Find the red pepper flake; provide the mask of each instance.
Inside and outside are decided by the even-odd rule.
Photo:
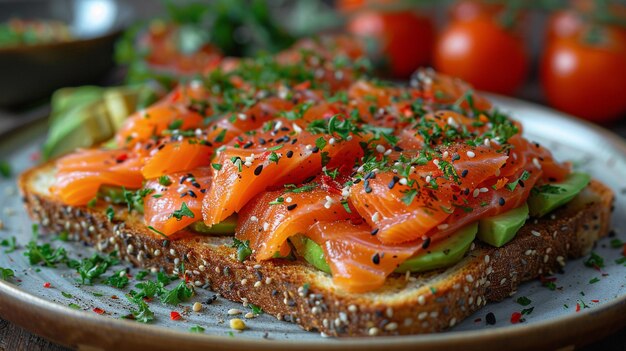
[[[590,300],[592,301],[590,302],[597,303],[600,301],[596,299],[592,300]]]
[[[120,298],[116,295],[112,295],[111,298],[112,299],[116,300]]]
[[[183,319],[179,312],[173,311],[171,312],[170,313],[170,319],[176,321]]]
[[[477,318],[473,321],[476,323],[480,323],[482,320],[482,318]]]
[[[520,312],[514,312],[513,314],[512,312],[511,318],[510,320],[512,324],[516,324],[520,322],[522,315]]]
[[[625,256],[626,256],[626,242],[623,247],[622,255]]]
[[[51,283],[49,282],[45,282],[43,285],[44,288],[49,288],[51,287]]]
[[[120,163],[123,162],[128,159],[128,155],[124,153],[125,154],[120,154],[120,155],[116,157],[116,162]]]
[[[576,312],[579,312],[581,308],[579,303],[577,303],[576,306]]]
[[[93,309],[93,313],[94,312],[100,315],[104,314],[106,312],[103,309],[99,308],[98,309],[97,307]]]

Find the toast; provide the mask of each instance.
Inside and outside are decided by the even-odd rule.
[[[394,274],[388,278],[384,287],[368,293],[349,293],[335,287],[330,276],[314,268],[304,261],[274,260],[259,262],[248,260],[240,262],[236,259],[231,237],[182,234],[167,239],[147,229],[141,217],[120,209],[111,223],[105,215],[105,207],[70,207],[57,201],[49,194],[49,187],[54,181],[54,164],[50,163],[33,168],[20,176],[19,183],[25,205],[31,217],[47,232],[67,231],[74,238],[93,246],[101,252],[118,251],[121,258],[137,266],[186,275],[197,286],[210,285],[211,289],[229,300],[255,304],[278,319],[296,323],[306,330],[315,330],[329,336],[359,336],[416,334],[437,332],[450,328],[489,302],[501,300],[515,293],[519,283],[558,271],[568,258],[575,258],[588,254],[596,240],[608,234],[614,192],[595,179],[572,201],[545,218],[528,220],[514,240],[501,248],[490,247],[476,241],[463,260],[449,268],[415,274]],[[184,263],[185,272],[179,272],[180,263]]]

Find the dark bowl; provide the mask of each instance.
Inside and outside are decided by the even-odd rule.
[[[66,86],[72,86],[96,82],[113,67],[113,59],[114,43],[133,16],[131,7],[121,1],[109,0],[50,0],[20,1],[0,1],[0,22],[5,22],[12,18],[50,20],[62,21],[70,26],[74,39],[66,42],[0,48],[0,106],[5,107],[18,105],[49,96],[53,90]]]

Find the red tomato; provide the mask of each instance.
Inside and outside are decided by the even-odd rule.
[[[412,11],[380,11],[366,10],[353,16],[348,23],[348,31],[356,36],[370,40],[374,39],[376,52],[373,54],[375,59],[381,59],[388,64],[390,75],[399,78],[406,78],[419,67],[430,63],[434,38],[434,28],[431,20]]]
[[[512,94],[524,81],[528,72],[529,60],[523,41],[512,32],[505,29],[494,20],[481,17],[473,20],[463,21],[454,21],[444,30],[435,47],[434,62],[435,68],[444,73],[458,77],[472,84],[475,88],[504,94]]]
[[[541,75],[543,87],[548,101],[555,107],[568,113],[598,122],[604,122],[616,119],[626,113],[626,35],[617,29],[603,28],[595,43],[590,43],[587,37],[589,33],[586,29],[572,38],[562,38],[549,43],[542,59]]]
[[[569,10],[565,10],[556,12],[550,16],[547,26],[547,32],[546,39],[549,41],[561,38],[571,37],[580,32],[583,26],[583,20],[576,12]]]

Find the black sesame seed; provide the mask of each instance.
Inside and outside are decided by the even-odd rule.
[[[266,140],[264,138],[260,138],[259,139],[258,138],[259,144],[263,145],[266,144]]]
[[[376,253],[372,258],[373,263],[377,265],[380,264],[380,257],[379,253]]]
[[[372,191],[372,189],[369,184],[369,180],[366,179],[364,182],[364,189],[366,193],[371,193]]]
[[[374,179],[375,179],[376,176],[374,172],[369,172],[364,178],[365,180]]]
[[[288,211],[294,210],[297,206],[297,204],[290,204],[292,205],[288,205],[287,208]]]
[[[377,228],[373,229],[370,233],[371,235],[375,235],[379,232],[379,228]]]
[[[422,244],[422,249],[426,249],[430,246],[431,240],[431,238],[429,237],[427,237]]]
[[[254,175],[259,176],[261,173],[263,169],[263,165],[259,165],[259,166],[255,168],[254,173]]]
[[[518,182],[518,183],[520,186],[520,187],[524,188],[525,186],[525,185],[524,181],[520,179]]]
[[[253,144],[253,142],[251,141],[246,142],[243,146],[242,145],[243,149],[246,149],[252,146]]]
[[[292,145],[296,143],[298,139],[296,138],[294,138],[291,142]]]
[[[286,154],[287,158],[291,158],[293,155],[294,154],[292,150],[288,150]]]
[[[388,187],[390,190],[393,189],[396,184],[399,180],[400,178],[397,176],[393,176],[392,180],[389,182]]]
[[[502,197],[500,197],[498,201],[500,206],[504,206],[505,204],[505,199]]]
[[[486,321],[487,325],[495,325],[496,323],[496,318],[494,314],[495,313],[489,312],[486,316]]]
[[[465,178],[467,175],[469,171],[466,169],[467,170],[463,170],[461,174],[461,177]]]
[[[319,152],[319,148],[316,146],[311,149],[312,153],[316,153]]]
[[[400,152],[404,150],[400,147],[396,145],[396,146],[393,147],[394,151]]]

